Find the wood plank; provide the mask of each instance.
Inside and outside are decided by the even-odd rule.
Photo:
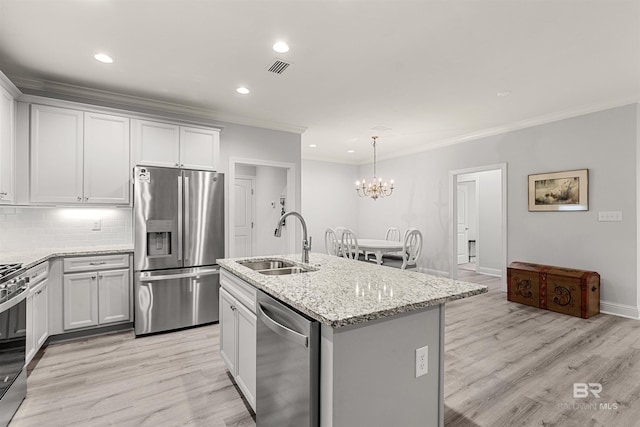
[[[445,426],[635,426],[640,418],[640,322],[603,314],[583,319],[508,302],[497,278],[460,270],[460,279],[488,285],[490,293],[447,303],[445,337]],[[219,325],[212,325],[177,332],[135,339],[132,332],[117,333],[47,346],[28,379],[28,395],[10,426],[174,426],[255,427],[255,418],[232,381],[218,354]],[[573,382],[600,382],[604,387],[600,398],[573,399]],[[600,409],[600,403],[619,405],[618,410]]]

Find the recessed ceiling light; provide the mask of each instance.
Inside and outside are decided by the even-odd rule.
[[[285,53],[289,51],[289,46],[284,42],[281,41],[276,43],[273,46],[273,50],[279,53]]]
[[[309,144],[309,147],[314,148],[318,147],[317,146],[316,144]]]
[[[236,91],[240,94],[244,94],[242,95],[249,94],[250,92],[250,90],[248,88],[244,87],[238,87]]]
[[[113,59],[108,55],[103,53],[97,53],[99,54],[95,54],[94,57],[97,61],[99,61],[103,63],[113,63]]]
[[[352,153],[356,152],[352,149],[351,149],[346,152],[350,153]]]
[[[510,95],[511,93],[511,91],[509,90],[505,90],[497,93],[497,96],[500,97],[505,97]]]

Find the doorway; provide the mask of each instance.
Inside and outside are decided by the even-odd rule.
[[[468,169],[450,171],[451,236],[450,273],[452,278],[464,277],[469,271],[501,278],[502,290],[506,291],[507,242],[506,235],[506,164],[497,164]]]
[[[272,234],[283,209],[292,210],[296,209],[295,164],[254,159],[230,158],[226,217],[227,229],[226,242],[227,240],[226,257],[237,257],[271,255],[279,255],[295,252],[295,227],[291,227],[291,231],[283,230],[282,238],[277,238]]]
[[[255,167],[249,167],[245,165],[237,165],[237,173],[241,166],[253,169],[253,174],[237,174],[235,180],[234,186],[235,192],[235,224],[234,224],[235,253],[231,256],[238,257],[248,257],[253,256],[256,252],[257,240],[255,230],[256,221],[255,186],[256,186]]]

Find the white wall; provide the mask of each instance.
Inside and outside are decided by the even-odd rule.
[[[310,160],[303,160],[302,183],[303,188],[302,213],[307,223],[309,234],[313,237],[312,246],[312,252],[325,252],[324,235],[326,228],[334,228],[340,226],[350,228],[358,235],[358,197],[355,191],[355,182],[358,178],[358,166]]]
[[[256,189],[255,193],[256,213],[256,227],[257,249],[256,256],[265,255],[280,255],[286,253],[286,239],[274,237],[274,232],[281,214],[280,196],[286,195],[287,183],[286,169],[274,167],[262,166],[256,166]],[[283,236],[285,231],[295,226],[296,219],[291,218],[286,221],[286,226],[283,230]],[[289,210],[288,203],[285,202],[285,209]],[[276,205],[272,208],[272,201]]]
[[[294,181],[295,203],[289,200],[287,202],[287,210],[294,210],[299,211],[301,207],[301,135],[288,132],[270,130],[235,124],[225,123],[221,136],[221,172],[228,173],[231,158],[249,159],[293,164],[295,171]],[[281,240],[286,241],[288,232],[295,232],[296,251],[300,251],[302,238],[301,228],[298,224],[284,232]],[[225,239],[227,250],[229,247],[229,236],[234,234],[229,232],[227,222],[227,231]],[[227,199],[225,214],[229,219],[229,203]],[[229,180],[227,175],[226,195],[229,196]]]
[[[416,226],[425,234],[425,246],[419,266],[444,272],[450,271],[449,258],[448,171],[507,162],[507,184],[508,262],[519,260],[596,271],[601,274],[603,310],[616,309],[612,304],[629,307],[629,303],[637,301],[636,264],[636,181],[637,105],[626,106],[572,118],[411,155],[379,162],[380,175],[388,179],[395,179],[397,190],[390,199],[376,202],[361,199],[358,212],[361,235],[380,234],[390,219],[394,219],[399,227]],[[576,169],[589,168],[589,212],[529,212],[527,204],[527,176],[531,174]],[[597,222],[598,211],[618,210],[623,212],[624,221],[619,223]]]
[[[18,251],[39,248],[53,248],[80,247],[100,245],[111,245],[132,244],[132,210],[128,208],[49,208],[35,207],[31,208],[17,207],[0,207],[0,251]],[[101,231],[92,231],[94,219],[101,219]]]
[[[637,147],[640,143],[637,104],[625,106],[571,118],[379,162],[379,176],[396,181],[396,189],[390,198],[376,201],[357,198],[358,235],[369,237],[381,236],[390,224],[403,229],[414,225],[424,233],[425,244],[419,267],[445,273],[450,271],[449,244],[449,171],[503,163],[507,163],[507,261],[524,261],[597,271],[601,276],[601,310],[637,317],[640,297],[638,290],[637,182],[640,161]],[[580,212],[528,212],[527,176],[531,174],[576,169],[589,168],[589,210]],[[598,211],[623,211],[623,222],[597,222]],[[368,176],[372,166],[364,164],[357,175]],[[352,215],[346,211],[344,221],[350,221]]]

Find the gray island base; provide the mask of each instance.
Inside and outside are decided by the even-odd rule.
[[[444,304],[449,301],[488,292],[485,286],[321,254],[312,253],[308,265],[300,264],[300,255],[217,260],[223,269],[223,277],[229,273],[253,287],[259,289],[320,323],[319,421],[311,425],[329,426],[443,426],[444,408]],[[281,259],[313,271],[279,276],[266,275],[241,265],[247,260]],[[260,404],[255,408],[260,425]],[[419,364],[424,374],[416,378]],[[416,355],[419,348],[425,356]]]

